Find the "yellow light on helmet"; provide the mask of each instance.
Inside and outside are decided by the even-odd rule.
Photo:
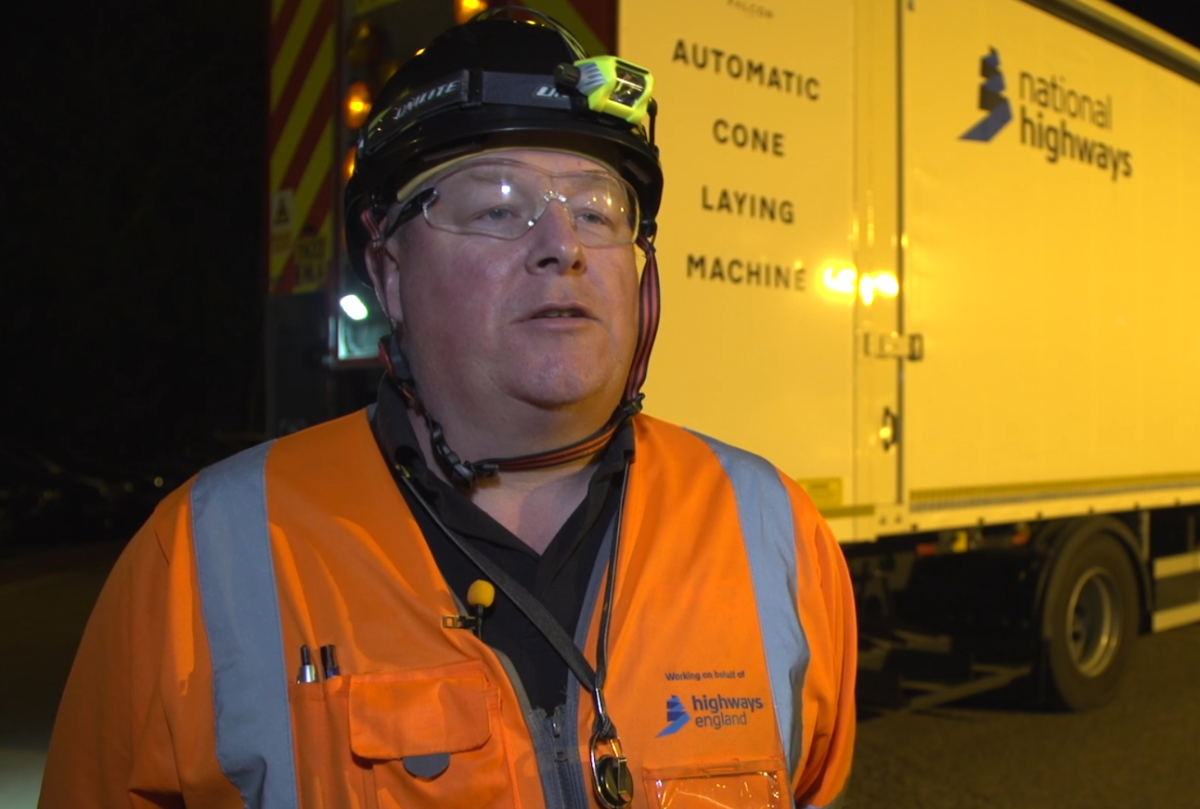
[[[648,115],[652,97],[654,79],[649,70],[613,56],[600,56],[577,61],[572,65],[560,65],[557,78],[562,82],[573,86],[587,98],[589,108],[593,111],[611,115],[637,125]]]

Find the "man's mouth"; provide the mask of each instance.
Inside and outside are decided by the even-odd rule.
[[[532,319],[553,318],[584,318],[588,316],[585,311],[579,308],[571,307],[567,308],[550,308],[542,310],[534,314]]]

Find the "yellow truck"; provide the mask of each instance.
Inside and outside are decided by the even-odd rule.
[[[1036,672],[1045,691],[1073,709],[1098,705],[1114,696],[1137,635],[1200,620],[1200,328],[1200,251],[1189,242],[1200,218],[1200,51],[1099,0],[525,0],[573,27],[590,49],[610,49],[656,73],[657,137],[668,178],[657,245],[663,288],[663,320],[646,387],[647,411],[760,453],[804,485],[842,541],[855,577],[864,638],[862,693],[875,704],[923,706]],[[387,73],[439,30],[487,4],[479,0],[411,4],[385,0],[273,0],[267,423],[280,432],[357,405],[373,390],[375,341],[387,324],[352,279],[337,239],[339,189],[353,160],[354,120]],[[324,368],[312,358],[312,333],[325,333]]]
[[[885,703],[927,704],[996,683],[1035,667],[1047,689],[1069,707],[1086,708],[1113,697],[1136,635],[1200,620],[1200,555],[1195,542],[1200,486],[1200,252],[1193,240],[1200,214],[1200,51],[1106,3],[1089,0],[939,0],[790,2],[640,3],[621,4],[618,42],[622,56],[655,69],[660,113],[658,136],[668,179],[657,243],[664,290],[664,319],[646,390],[648,411],[766,455],[806,486],[844,544],[856,578],[867,646],[863,686]],[[895,626],[931,627],[951,638],[938,657]],[[957,670],[957,688],[932,690],[927,670]],[[989,656],[1018,666],[989,666]]]

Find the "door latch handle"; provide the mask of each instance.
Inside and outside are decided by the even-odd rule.
[[[879,432],[882,447],[884,451],[888,451],[899,442],[899,416],[889,408],[885,408],[882,423]]]
[[[922,361],[924,357],[924,343],[922,334],[901,334],[897,332],[889,333],[864,333],[863,338],[863,349],[864,355],[883,359],[903,359],[912,362]]]

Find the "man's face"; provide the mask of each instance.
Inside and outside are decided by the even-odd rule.
[[[581,408],[581,413],[602,412],[605,418],[619,401],[632,359],[637,329],[637,273],[633,246],[584,247],[564,205],[552,201],[533,228],[515,240],[435,229],[420,215],[386,246],[388,255],[371,263],[377,290],[390,315],[404,324],[404,346],[422,397],[435,416],[450,401],[455,409],[494,408],[514,399],[544,409]],[[517,150],[487,155],[523,162],[555,174],[602,169],[598,163],[574,155],[536,150]]]

